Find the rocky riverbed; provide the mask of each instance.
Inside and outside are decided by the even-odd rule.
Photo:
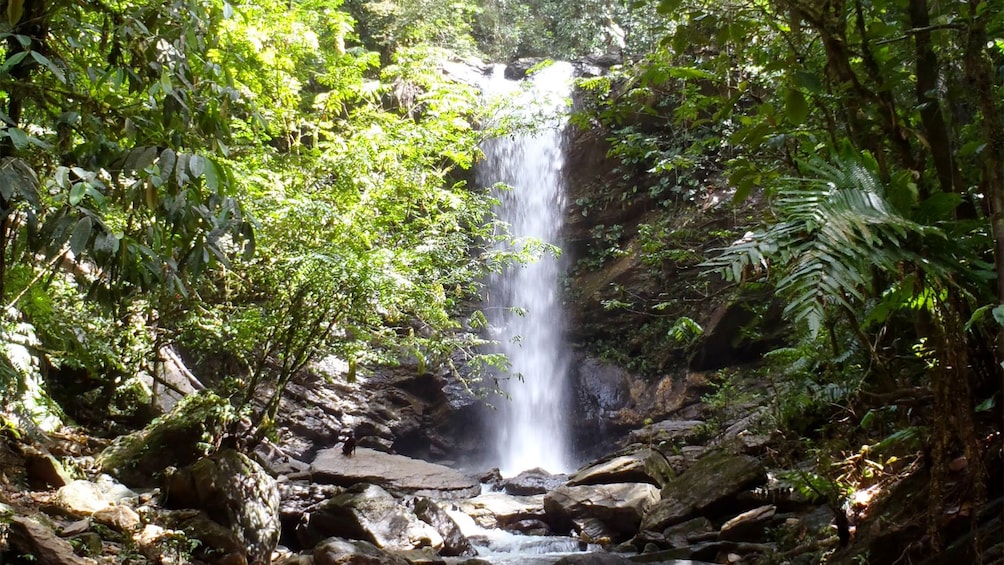
[[[219,435],[218,399],[207,393],[192,395],[145,429],[110,443],[66,431],[30,438],[11,433],[4,436],[3,521],[7,524],[4,560],[40,563],[317,563],[673,563],[679,560],[718,562],[752,561],[777,549],[772,539],[779,530],[825,533],[833,512],[786,498],[780,503],[770,494],[767,469],[757,456],[767,441],[738,428],[710,443],[707,424],[694,419],[667,419],[625,434],[620,446],[569,475],[553,475],[538,469],[505,479],[495,469],[463,470],[391,452],[398,437],[391,420],[375,421],[368,414],[401,414],[384,408],[361,411],[349,384],[304,378],[287,396],[287,422],[280,434],[288,443],[267,443],[247,455],[225,445],[206,445],[205,439]],[[408,404],[415,414],[437,409],[427,389],[413,385],[389,387],[384,402]],[[344,427],[353,422],[355,431],[368,430],[353,453],[346,455],[337,442]],[[296,433],[307,423],[309,435]]]
[[[917,524],[908,510],[924,500],[916,495],[926,479],[923,467],[908,468],[866,496],[885,491],[870,507],[854,498],[841,506],[791,487],[791,461],[808,477],[811,461],[789,460],[786,474],[778,469],[781,451],[791,443],[764,431],[756,403],[734,403],[725,417],[703,405],[675,398],[676,409],[652,407],[652,386],[626,382],[614,371],[590,373],[590,395],[579,392],[580,398],[603,398],[606,428],[616,431],[590,449],[602,452],[565,476],[534,469],[506,478],[473,462],[451,463],[446,455],[473,451],[478,435],[461,423],[472,406],[449,399],[450,384],[437,377],[397,369],[350,383],[312,373],[298,379],[285,398],[277,437],[250,451],[228,441],[213,443],[222,435],[221,400],[206,392],[194,393],[142,430],[109,443],[66,427],[49,433],[9,427],[0,435],[0,524],[4,524],[0,562],[28,564],[154,563],[265,564],[433,564],[678,563],[847,562],[867,550],[877,563],[891,562]],[[983,540],[999,534],[1000,499],[989,501],[979,519]],[[339,440],[348,429],[358,433],[359,445],[347,456]],[[697,375],[676,382],[700,383]]]

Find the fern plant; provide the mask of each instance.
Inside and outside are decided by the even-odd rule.
[[[837,307],[849,312],[882,290],[870,288],[870,279],[876,271],[897,278],[899,266],[910,261],[940,278],[944,270],[936,263],[925,259],[912,249],[924,239],[945,237],[939,229],[914,222],[897,211],[886,198],[882,182],[861,157],[837,156],[832,163],[815,156],[801,166],[806,176],[787,179],[777,191],[772,207],[777,221],[760,233],[750,233],[704,265],[720,272],[728,280],[741,283],[744,271],[775,269],[781,273],[777,285],[778,293],[788,299],[784,315],[795,323],[806,323],[812,337],[824,326],[829,306]]]

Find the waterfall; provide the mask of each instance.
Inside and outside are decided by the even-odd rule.
[[[539,467],[553,473],[569,471],[566,384],[568,365],[561,294],[564,266],[559,257],[547,252],[537,262],[511,267],[486,281],[485,312],[499,351],[510,358],[510,377],[501,382],[509,398],[497,399],[490,428],[496,431],[497,464],[504,476],[512,476],[524,470]],[[556,63],[534,74],[524,86],[504,78],[499,67],[485,87],[486,95],[505,95],[514,101],[515,120],[546,119],[545,125],[528,133],[488,139],[483,146],[485,158],[476,171],[479,185],[490,186],[500,182],[512,187],[495,194],[500,202],[499,218],[510,226],[510,233],[517,238],[531,238],[559,247],[566,200],[562,184],[564,126],[566,121],[572,71],[568,63]]]

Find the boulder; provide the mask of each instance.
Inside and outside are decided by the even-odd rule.
[[[578,532],[579,540],[585,543],[589,543],[598,544],[604,546],[610,545],[617,533],[610,528],[607,524],[596,518],[588,517],[573,519],[573,529]]]
[[[460,510],[472,518],[476,524],[483,528],[490,529],[495,528],[506,529],[524,520],[541,519],[545,518],[543,510],[543,495],[525,496],[514,496],[499,492],[489,492],[458,503]]]
[[[139,494],[118,482],[114,478],[107,474],[101,474],[94,479],[94,483],[98,488],[104,497],[113,504],[118,504],[134,502],[139,498]]]
[[[82,565],[95,563],[92,559],[82,558],[76,555],[71,544],[67,541],[59,538],[50,528],[31,518],[20,516],[11,516],[6,528],[6,542],[11,552],[15,555],[28,555],[33,557],[32,562],[38,565]]]
[[[619,483],[600,485],[564,486],[544,495],[544,508],[548,521],[557,532],[568,532],[573,526],[575,521],[588,518],[595,518],[606,525],[614,537],[611,541],[617,542],[636,533],[643,516],[650,507],[659,500],[659,489],[649,483]]]
[[[699,514],[713,516],[728,512],[737,495],[747,488],[766,481],[765,470],[758,460],[748,456],[736,455],[723,451],[715,451],[706,454],[661,491],[662,499],[648,510],[641,524],[643,530],[659,532],[670,526],[680,523]]]
[[[212,440],[222,436],[226,424],[229,404],[214,393],[204,391],[187,397],[169,413],[155,420],[143,430],[118,438],[98,456],[96,463],[101,470],[115,476],[125,484],[134,487],[157,487],[164,471],[169,467],[182,467],[193,463],[205,455]]]
[[[57,490],[54,500],[57,506],[72,516],[88,516],[98,511],[109,507],[112,503],[105,495],[97,484],[84,480],[75,480]]]
[[[443,537],[443,546],[439,554],[446,556],[475,556],[477,552],[463,533],[458,525],[449,514],[433,501],[424,497],[417,497],[411,501],[409,505],[419,519],[433,527]]]
[[[361,484],[333,497],[305,516],[306,520],[299,525],[296,532],[302,546],[310,547],[330,537],[364,540],[370,542],[383,549],[394,550],[407,550],[428,547],[438,550],[444,546],[444,540],[435,528],[424,522],[379,485]]]
[[[638,445],[634,445],[622,452],[599,461],[581,469],[569,478],[568,484],[573,486],[603,484],[641,482],[653,484],[661,488],[667,485],[673,478],[675,474],[666,456],[659,451]]]
[[[256,463],[244,455],[232,449],[225,449],[169,476],[165,505],[171,508],[190,508],[202,510],[215,522],[233,531],[243,546],[248,564],[268,563],[277,544],[280,532],[279,513],[279,496],[276,482]]]
[[[568,479],[567,475],[561,474],[552,474],[545,470],[540,468],[536,468],[524,471],[514,477],[502,480],[501,485],[503,489],[507,494],[520,496],[543,494],[564,484]]]
[[[340,447],[319,451],[310,468],[312,481],[347,486],[363,483],[378,485],[392,492],[432,497],[438,499],[454,499],[474,496],[480,489],[480,485],[473,479],[447,467],[399,455],[385,453],[362,447],[357,448],[353,456],[344,455]]]
[[[408,560],[383,550],[369,542],[358,540],[348,540],[332,537],[319,543],[313,550],[313,565],[409,565]]]

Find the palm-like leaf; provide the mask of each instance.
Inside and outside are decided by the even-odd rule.
[[[938,229],[916,223],[902,216],[885,200],[881,183],[867,167],[857,160],[842,158],[831,164],[817,158],[805,166],[809,177],[789,179],[779,190],[774,204],[777,222],[761,233],[751,234],[724,250],[721,255],[704,264],[721,271],[726,279],[738,282],[747,266],[778,267],[783,274],[777,284],[778,292],[789,299],[784,315],[794,322],[806,322],[813,336],[821,329],[827,305],[852,306],[852,301],[863,302],[867,297],[868,279],[873,269],[893,274],[903,262],[921,260],[908,244],[931,236],[944,237]]]

